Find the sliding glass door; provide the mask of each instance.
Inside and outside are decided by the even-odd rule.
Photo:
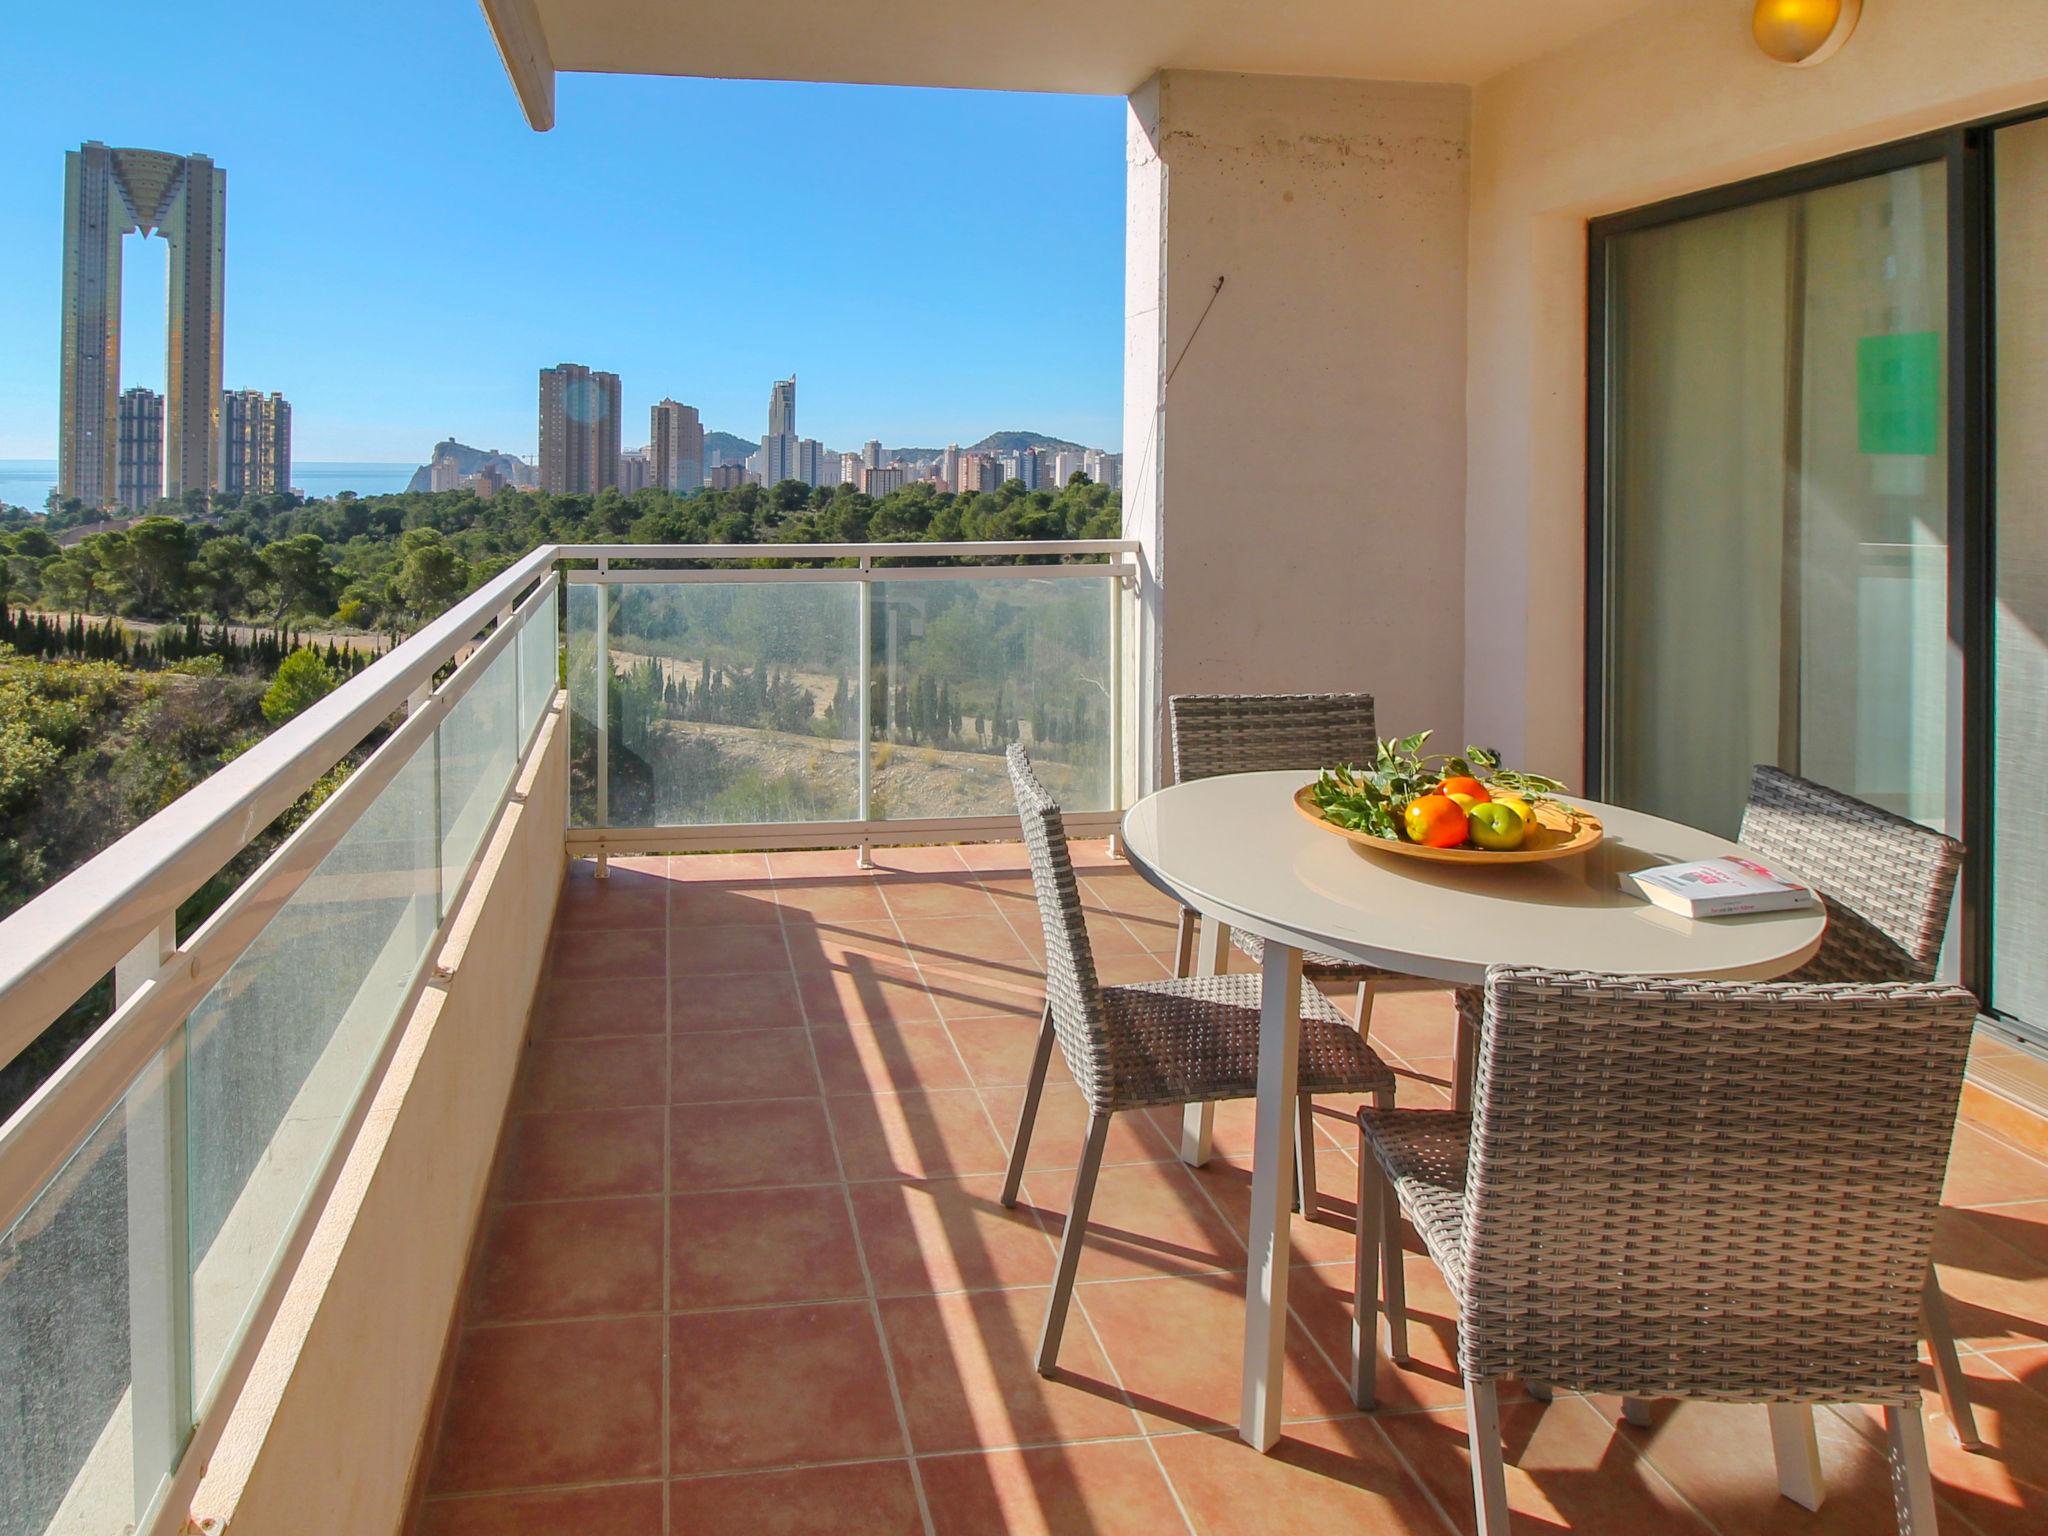
[[[1606,797],[1732,835],[1739,821],[1751,764],[1775,763],[1937,828],[1949,824],[1948,477],[1944,389],[1948,289],[1946,168],[1937,160],[1609,234],[1604,243],[1603,496],[1595,588],[1604,594],[1598,774]]]
[[[1962,839],[1968,849],[1949,964],[2013,1032],[2048,1045],[2048,111],[1960,128],[1594,222],[1590,231],[1587,779],[1606,797],[1730,833],[1738,825],[1749,765],[1771,761]]]

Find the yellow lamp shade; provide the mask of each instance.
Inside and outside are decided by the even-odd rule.
[[[1760,49],[1775,61],[1797,67],[1808,67],[1820,63],[1837,52],[1854,29],[1860,17],[1861,0],[1756,0],[1752,23],[1753,34]]]

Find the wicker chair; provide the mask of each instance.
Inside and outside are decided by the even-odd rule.
[[[1780,861],[1817,889],[1827,902],[1829,919],[1819,952],[1784,981],[1865,984],[1930,981],[1936,975],[1964,849],[1954,838],[1767,764],[1755,766],[1738,841],[1768,858]],[[1957,1438],[1966,1448],[1981,1448],[1965,1373],[1960,1366],[1945,1298],[1930,1265],[1927,1278],[1924,1325],[1942,1394]]]
[[[1251,975],[1180,979],[1121,986],[1099,984],[1060,810],[1036,778],[1022,748],[1010,746],[1008,760],[1045,938],[1046,1000],[1037,1048],[1010,1155],[1001,1203],[1014,1207],[1053,1046],[1057,1044],[1092,1113],[1075,1182],[1036,1363],[1042,1375],[1053,1371],[1082,1247],[1091,1199],[1112,1117],[1117,1111],[1256,1096],[1261,979]],[[1322,995],[1304,983],[1301,1002],[1300,1090],[1371,1093],[1385,1107],[1393,1103],[1394,1076]]]
[[[1179,694],[1169,700],[1175,779],[1179,783],[1236,773],[1296,770],[1313,771],[1340,763],[1363,764],[1372,761],[1378,742],[1372,695],[1363,693],[1317,694]],[[1394,981],[1436,989],[1442,985],[1335,956],[1310,952],[1303,955],[1303,975],[1310,981],[1356,982],[1359,986],[1355,1020],[1360,1036],[1367,1035],[1373,998],[1384,983]],[[1296,1161],[1301,1211],[1311,1219],[1316,1211],[1311,1099],[1299,1100]],[[1176,976],[1188,977],[1194,969],[1197,913],[1182,907],[1177,938]],[[1203,1112],[1198,1129],[1185,1139],[1183,1159],[1198,1166],[1208,1158],[1208,1114]],[[1256,935],[1230,929],[1229,942],[1256,965],[1263,965],[1264,940]],[[1226,957],[1218,948],[1210,957],[1217,971],[1225,968]]]
[[[1480,1536],[1509,1531],[1495,1384],[1502,1376],[1584,1391],[1786,1405],[1808,1423],[1812,1403],[1859,1400],[1885,1406],[1901,1532],[1930,1536],[1936,1529],[1919,1404],[1917,1337],[1922,1288],[1976,1006],[1967,990],[1929,985],[1709,985],[1498,968],[1489,973],[1474,1112],[1362,1109],[1353,1397],[1372,1407],[1377,1272],[1400,1241],[1392,1216],[1403,1205],[1456,1302]],[[1406,1358],[1405,1317],[1399,1288],[1387,1288],[1388,1353]],[[1781,1407],[1772,1409],[1783,1484],[1788,1479]]]

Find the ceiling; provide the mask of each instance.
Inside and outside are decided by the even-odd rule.
[[[553,71],[567,71],[800,80],[1125,95],[1161,67],[1317,76],[1475,83],[1645,6],[1641,0],[1083,0],[482,0],[531,119],[544,93],[551,123]]]

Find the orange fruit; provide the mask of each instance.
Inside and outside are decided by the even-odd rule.
[[[1411,841],[1423,846],[1442,848],[1455,847],[1467,841],[1468,823],[1466,813],[1445,794],[1433,793],[1416,798],[1405,809],[1403,818],[1405,831]]]
[[[1463,795],[1478,803],[1487,803],[1492,797],[1480,781],[1470,775],[1453,775],[1442,780],[1437,787],[1437,792],[1446,795]]]

